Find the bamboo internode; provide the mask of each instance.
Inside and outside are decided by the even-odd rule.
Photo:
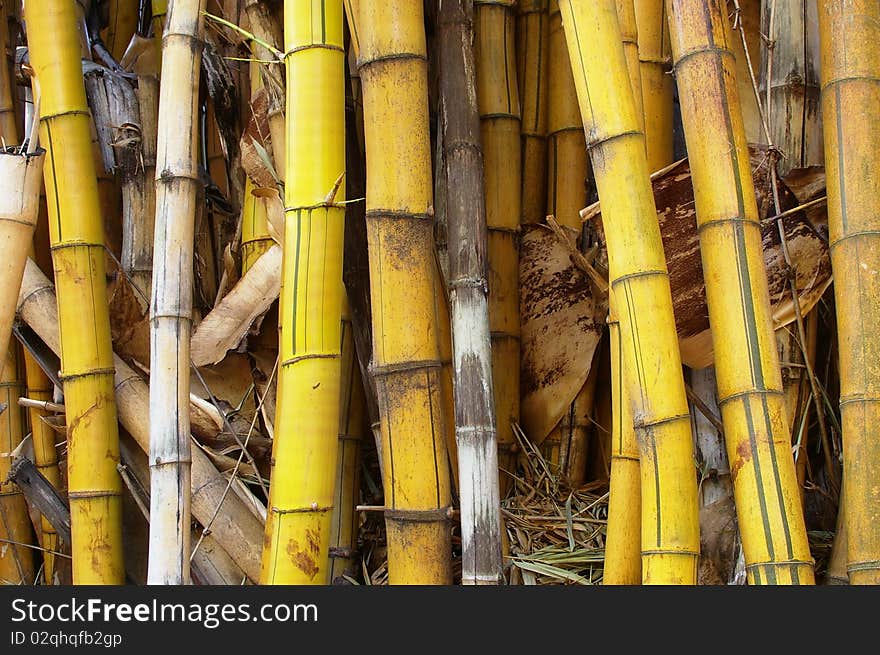
[[[667,20],[664,0],[633,0],[636,23],[645,133],[649,170],[657,171],[673,161],[673,103],[674,81],[669,72],[671,58]]]
[[[366,198],[372,308],[374,375],[380,409],[382,458],[384,472],[389,579],[390,584],[446,584],[451,582],[451,547],[448,520],[450,493],[440,379],[440,353],[435,300],[437,267],[434,254],[427,83],[426,48],[422,2],[418,0],[396,0],[380,3],[361,3],[358,22],[360,41],[359,67],[363,88],[367,168],[381,173],[368,176]]]
[[[641,121],[633,99],[615,0],[563,0],[560,7],[580,105],[605,224],[612,290],[619,301],[622,360],[641,457],[642,521],[642,581],[647,584],[696,584],[699,541],[696,474],[694,469],[690,425],[673,314],[670,287],[649,176]]]
[[[674,60],[692,177],[710,321],[713,335],[718,392],[749,582],[753,584],[813,584],[814,574],[794,468],[779,365],[771,317],[767,279],[762,256],[761,232],[737,87],[735,65],[726,13],[720,3],[695,0],[669,0],[668,7]]]
[[[116,404],[113,386],[114,367],[105,283],[104,240],[90,134],[89,115],[82,76],[74,3],[60,0],[39,3],[29,2],[25,5],[30,60],[41,92],[41,143],[47,151],[44,175],[49,212],[50,237],[58,292],[62,367],[68,434],[68,482],[72,532],[73,584],[121,584],[124,579],[122,556],[121,511],[122,482],[116,469],[119,456]]]
[[[284,250],[279,318],[279,376],[273,450],[273,461],[262,576],[264,584],[327,584],[330,572],[326,555],[329,547],[337,464],[339,424],[341,323],[343,301],[342,260],[344,214],[342,178],[345,171],[343,3],[331,0],[292,0],[285,4],[285,42],[288,85],[286,163]]]
[[[880,419],[880,377],[876,368],[880,357],[880,344],[874,331],[880,322],[880,298],[875,277],[880,265],[880,197],[877,192],[876,176],[880,161],[880,5],[873,0],[819,0],[819,22],[821,49],[821,90],[828,197],[829,233],[839,334],[840,406],[843,437],[843,472],[846,502],[841,502],[847,534],[847,568],[850,584],[880,584],[880,486],[876,483],[880,464],[880,449],[876,428]]]

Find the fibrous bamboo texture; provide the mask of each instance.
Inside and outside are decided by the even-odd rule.
[[[4,355],[4,365],[0,371],[0,403],[6,406],[4,411],[0,412],[0,539],[0,584],[34,584],[34,551],[30,546],[33,542],[33,534],[26,500],[14,482],[6,482],[13,458],[13,452],[21,443],[24,433],[24,413],[18,405],[18,398],[25,394],[24,372],[17,342],[13,341],[12,346]]]
[[[880,448],[876,427],[880,418],[880,375],[877,368],[880,352],[876,329],[880,321],[880,297],[875,277],[880,266],[880,197],[877,192],[876,176],[880,161],[880,5],[872,0],[819,0],[819,11],[825,156],[827,179],[829,234],[836,303],[839,350],[840,404],[843,438],[843,473],[846,501],[843,505],[847,536],[847,568],[851,584],[880,584],[880,485],[876,482],[880,467]]]
[[[473,19],[473,4],[467,0],[446,0],[440,6],[440,81],[443,142],[447,181],[447,210],[455,407],[455,423],[458,460],[462,539],[462,585],[502,583],[501,526],[498,467],[487,275],[488,264],[486,216],[479,115],[476,92]]]
[[[366,207],[371,286],[374,376],[379,401],[390,584],[448,584],[451,580],[451,545],[448,523],[450,484],[444,435],[440,375],[440,356],[435,299],[436,274],[433,235],[431,157],[428,121],[426,44],[421,0],[395,0],[381,3],[360,3],[360,72],[363,88],[367,166],[376,173],[367,177]]]
[[[513,0],[475,0],[475,49],[477,96],[481,125],[486,215],[488,229],[489,311],[492,344],[493,378],[499,465],[501,472],[501,494],[505,493],[511,482],[508,472],[514,472],[515,456],[511,449],[515,441],[513,423],[519,421],[520,338],[518,281],[519,253],[519,225],[521,217],[521,154],[520,145],[521,119],[516,71]]]
[[[273,461],[261,581],[274,584],[326,584],[329,580],[328,552],[333,508],[339,426],[341,322],[343,300],[342,269],[344,214],[344,188],[341,183],[345,168],[343,10],[340,0],[288,0],[285,5],[285,59],[287,75],[287,124],[284,249],[279,317],[279,376],[273,450]]]
[[[656,171],[671,163],[673,159],[673,107],[674,81],[669,73],[671,56],[667,21],[664,0],[633,0],[637,32],[644,121],[649,170]]]
[[[191,493],[191,466],[189,408],[190,376],[190,338],[192,327],[194,225],[200,180],[198,165],[198,94],[205,0],[176,0],[169,5],[162,42],[163,81],[160,87],[156,165],[156,208],[151,306],[150,455],[150,535],[148,584],[189,584]]]
[[[580,105],[605,224],[612,289],[619,304],[622,360],[641,457],[642,521],[642,581],[647,584],[695,584],[699,551],[697,492],[688,407],[684,388],[667,270],[652,193],[641,122],[632,95],[615,0],[564,0],[560,5]]]
[[[760,225],[736,83],[735,61],[724,4],[718,0],[671,0],[667,3],[676,75],[693,183],[708,306],[714,345],[718,393],[749,582],[753,584],[813,584],[813,568],[798,491],[772,321],[766,273],[763,262]]]
[[[60,0],[25,4],[30,59],[41,91],[41,142],[47,150],[44,175],[49,212],[50,235],[57,288],[62,367],[68,438],[68,482],[72,532],[73,584],[122,584],[124,577],[122,556],[121,503],[122,483],[116,468],[119,456],[116,404],[113,383],[114,367],[106,292],[103,233],[89,126],[90,120],[83,83],[74,3]]]

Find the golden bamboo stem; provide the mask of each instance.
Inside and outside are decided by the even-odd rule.
[[[814,575],[803,515],[800,507],[776,345],[770,313],[770,300],[762,255],[761,232],[737,87],[732,40],[726,14],[719,2],[706,3],[695,0],[671,0],[667,3],[675,67],[692,176],[714,349],[719,402],[734,485],[734,493],[749,582],[753,584],[813,584]]]
[[[647,151],[649,170],[654,171],[659,170],[673,161],[673,108],[674,82],[670,73],[670,45],[664,0],[633,0],[638,39],[638,47]]]
[[[363,89],[367,167],[381,174],[367,176],[367,225],[371,280],[374,374],[379,404],[390,584],[447,584],[451,582],[451,542],[447,523],[450,503],[450,485],[445,443],[440,376],[440,352],[435,301],[436,267],[433,238],[431,159],[427,99],[427,70],[423,7],[420,0],[397,0],[381,3],[360,3],[358,24],[360,40],[359,66]]]
[[[280,359],[269,505],[261,580],[268,584],[326,584],[329,579],[328,553],[333,509],[339,427],[341,320],[343,300],[342,263],[344,213],[342,179],[345,169],[343,10],[341,2],[329,0],[287,0],[285,7],[285,61],[288,81],[286,166],[284,255],[282,267],[282,291],[279,308]]]
[[[72,532],[73,584],[121,584],[124,579],[122,556],[121,503],[122,483],[116,468],[119,452],[115,395],[113,385],[114,367],[105,283],[104,244],[90,134],[90,120],[82,76],[74,5],[63,0],[52,0],[38,5],[29,1],[25,8],[30,59],[41,93],[41,143],[47,150],[44,178],[49,209],[50,235],[58,296],[58,309],[68,437],[68,483]]]
[[[29,585],[34,583],[34,550],[26,546],[34,542],[32,528],[25,499],[21,492],[13,482],[6,482],[13,458],[13,452],[21,443],[24,433],[25,414],[16,402],[24,393],[24,372],[17,342],[13,342],[4,357],[5,363],[0,374],[0,403],[7,406],[0,414],[0,536],[4,541],[0,543],[0,584],[24,584]]]
[[[61,491],[61,475],[59,470],[55,431],[44,419],[50,415],[48,411],[35,407],[29,407],[29,412],[31,432],[34,452],[34,462],[37,469],[52,485],[56,490]],[[33,357],[24,349],[25,376],[28,398],[39,401],[49,402],[53,400],[54,387],[48,377]],[[44,515],[41,520],[41,536],[40,543],[43,549],[43,573],[45,584],[52,585],[54,580],[55,562],[54,552],[59,549],[59,541],[57,531]]]
[[[108,12],[109,16],[109,24],[103,31],[101,37],[108,50],[115,60],[119,61],[127,48],[137,28],[138,14],[138,3],[130,0],[109,0]]]
[[[623,370],[632,373],[625,376],[640,452],[642,503],[642,579],[645,584],[695,584],[699,546],[697,491],[688,406],[684,388],[667,271],[647,165],[644,136],[633,97],[614,0],[565,0],[560,6],[582,117],[584,121],[599,197],[602,204],[608,249],[611,286],[621,305],[620,326]]]
[[[880,419],[880,380],[874,364],[880,354],[880,343],[874,331],[880,322],[880,298],[874,276],[880,268],[880,197],[877,193],[875,175],[880,163],[880,121],[878,117],[880,89],[880,5],[872,0],[819,0],[819,20],[821,57],[822,105],[827,183],[829,235],[836,304],[840,368],[840,407],[843,437],[843,477],[846,485],[845,522],[847,529],[847,568],[851,585],[880,584],[880,487],[875,479],[880,468],[880,447],[875,427]]]
[[[12,83],[6,52],[9,46],[9,33],[7,19],[8,5],[10,0],[3,0],[0,4],[0,65],[0,104],[0,135],[5,146],[17,145],[17,138],[18,131]]]
[[[618,19],[632,92],[635,105],[640,122],[641,131],[645,132],[645,120],[638,39],[638,30],[634,4],[634,0],[616,0]]]
[[[761,110],[750,78],[749,67],[750,62],[753,72],[758,75],[757,67],[760,65],[762,52],[761,9],[762,0],[739,0],[740,13],[732,12],[732,17],[737,20],[745,38],[745,48],[742,39],[738,34],[730,40],[729,47],[735,58],[736,81],[746,139],[750,143],[766,143],[766,135],[762,126]]]

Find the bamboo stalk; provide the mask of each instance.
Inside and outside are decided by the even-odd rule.
[[[373,373],[379,402],[390,584],[448,584],[451,580],[451,543],[447,522],[450,503],[450,487],[444,433],[440,377],[440,352],[435,301],[436,267],[434,251],[427,89],[426,47],[422,1],[396,0],[385,3],[360,3],[359,21],[360,49],[359,66],[363,89],[367,167],[382,174],[368,176],[366,197],[373,335]]]
[[[101,37],[108,50],[115,60],[119,61],[127,48],[137,27],[138,15],[138,3],[132,0],[109,0],[108,5],[109,24],[102,32]]]
[[[51,415],[49,411],[31,406],[28,410],[29,415],[34,454],[34,463],[38,471],[59,491],[62,487],[56,445],[56,434],[45,419]],[[33,357],[24,348],[25,377],[28,397],[34,400],[48,402],[53,399],[54,385]],[[56,528],[42,515],[40,544],[45,550],[43,557],[43,574],[46,585],[54,584],[55,560],[54,551],[58,551],[60,546]]]
[[[441,122],[447,181],[447,204],[454,370],[455,412],[455,433],[458,451],[462,540],[462,585],[502,584],[501,528],[498,466],[487,275],[488,264],[486,212],[480,133],[480,120],[476,94],[473,3],[465,0],[440,4],[440,62]]]
[[[674,82],[670,72],[670,45],[664,0],[633,0],[637,33],[646,142],[649,171],[659,170],[673,161],[673,106]]]
[[[9,32],[7,20],[8,7],[10,0],[5,0],[0,3],[0,42],[0,80],[0,135],[3,139],[5,146],[16,145],[18,131],[12,82],[6,53],[9,46]]]
[[[763,262],[759,219],[737,87],[734,55],[727,17],[719,2],[705,3],[694,0],[672,0],[667,4],[675,65],[693,184],[709,312],[713,336],[718,395],[734,485],[734,494],[750,584],[813,584],[814,574],[798,492],[772,322],[766,273]]]
[[[199,187],[197,117],[201,38],[205,0],[176,0],[169,5],[162,42],[162,63],[163,77],[159,98],[154,256],[150,313],[151,352],[150,411],[150,495],[151,509],[148,584],[189,584],[191,497],[191,468],[189,407],[195,205]]]
[[[732,38],[729,46],[735,58],[736,81],[746,139],[750,143],[766,143],[766,137],[762,124],[761,109],[751,83],[749,69],[760,65],[764,42],[761,30],[761,0],[739,0],[739,11],[730,12],[733,21],[742,33],[742,38]]]
[[[54,0],[37,5],[27,2],[25,9],[30,60],[41,92],[41,142],[47,150],[44,175],[49,211],[50,234],[59,303],[58,307],[68,438],[68,479],[72,532],[73,582],[77,584],[121,584],[124,579],[121,526],[121,480],[115,466],[118,459],[118,438],[116,404],[113,389],[113,361],[105,283],[104,244],[89,126],[89,115],[83,84],[73,2]]]
[[[518,80],[522,112],[521,133],[522,189],[521,224],[536,224],[541,222],[546,214],[547,192],[547,140],[549,52],[549,17],[547,0],[522,0],[518,6],[516,52],[518,60]]]
[[[645,121],[638,39],[638,30],[634,4],[634,0],[616,0],[617,7],[618,21],[621,33],[628,73],[637,114],[640,121],[640,129],[645,132]]]
[[[623,370],[633,373],[625,376],[641,455],[642,523],[642,581],[647,584],[695,584],[699,546],[696,485],[688,408],[684,389],[668,278],[650,182],[643,134],[633,98],[614,0],[590,2],[566,0],[560,6],[579,102],[586,131],[608,240],[609,276],[614,293],[621,303],[620,329]]]
[[[24,433],[24,413],[17,403],[17,399],[24,393],[24,373],[18,344],[14,341],[4,356],[5,363],[0,374],[0,404],[5,405],[5,410],[0,413],[0,539],[4,540],[0,545],[0,581],[4,584],[34,584],[34,550],[24,546],[35,543],[26,501],[20,489],[12,482],[6,480],[13,462],[13,452],[21,443]]]
[[[513,423],[519,421],[520,336],[518,278],[519,225],[521,217],[521,159],[520,144],[521,122],[516,69],[514,27],[514,0],[475,0],[475,50],[477,98],[481,122],[481,140],[483,152],[484,186],[488,232],[489,308],[493,365],[493,378],[499,468],[503,471],[514,471],[515,460]],[[502,473],[500,494],[504,495],[511,484],[510,476]]]
[[[880,89],[880,4],[869,0],[819,0],[819,22],[821,53],[822,106],[827,183],[829,236],[835,292],[840,364],[840,407],[843,438],[843,477],[846,485],[845,522],[847,529],[847,568],[851,585],[880,584],[880,488],[875,481],[880,465],[880,449],[874,427],[880,417],[880,380],[875,369],[880,344],[874,331],[880,322],[880,302],[874,277],[880,266],[880,251],[877,236],[880,231],[880,202],[874,177],[880,161],[880,122],[878,116]]]
[[[269,506],[261,581],[273,584],[325,584],[329,579],[328,553],[333,509],[339,427],[341,320],[343,299],[342,256],[344,214],[342,179],[345,169],[343,10],[341,2],[309,0],[288,0],[285,6],[285,62],[289,83],[287,102],[287,178],[291,182],[285,185],[285,238],[279,317],[280,363]]]
[[[228,481],[217,469],[202,448],[193,448],[192,453],[192,515],[212,532],[215,538],[252,581],[258,580],[263,526],[241,498],[233,493],[227,493]],[[51,283],[30,259],[26,265],[18,301],[18,313],[54,353],[60,354],[61,346],[56,295]],[[149,408],[150,404],[148,383],[120,358],[114,355],[115,375],[114,380],[120,423],[146,454],[150,449]],[[198,420],[194,406],[190,403],[191,423],[194,428]]]

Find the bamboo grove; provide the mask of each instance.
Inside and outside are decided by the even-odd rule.
[[[877,217],[880,213],[880,6],[867,0],[131,0],[0,0],[0,488],[0,582],[29,585],[413,585],[835,585],[880,583],[880,444],[875,437],[880,387]]]

